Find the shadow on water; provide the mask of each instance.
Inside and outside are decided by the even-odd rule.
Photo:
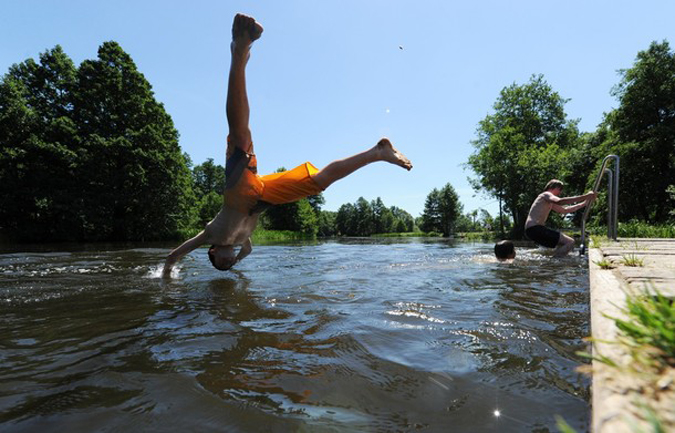
[[[436,239],[377,240],[351,239],[332,242],[261,246],[234,272],[220,273],[211,268],[201,250],[183,260],[177,279],[162,287],[156,277],[167,248],[81,249],[0,254],[0,425],[3,431],[125,430],[138,431],[429,431],[488,432],[555,431],[553,415],[560,414],[577,429],[588,429],[588,381],[573,370],[581,362],[574,354],[588,333],[588,284],[583,261],[576,259],[558,261],[526,249],[513,264],[498,264],[491,256],[491,244],[464,244]]]

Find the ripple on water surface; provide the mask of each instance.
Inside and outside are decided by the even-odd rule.
[[[210,268],[204,251],[195,251],[183,260],[167,285],[158,280],[167,248],[104,249],[0,254],[0,425],[3,431],[87,429],[258,431],[263,426],[273,431],[399,431],[403,430],[488,432],[555,431],[554,415],[561,415],[578,430],[588,429],[588,381],[574,371],[581,361],[575,355],[588,331],[588,286],[585,261],[573,256],[559,261],[536,250],[520,249],[513,264],[495,262],[489,244],[454,244],[445,240],[360,241],[258,247],[234,272],[221,273]]]

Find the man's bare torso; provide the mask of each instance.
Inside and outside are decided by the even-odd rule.
[[[554,195],[550,192],[547,191],[540,194],[535,200],[531,206],[525,226],[526,229],[537,225],[544,225],[552,209],[552,202],[549,197]]]
[[[227,206],[223,206],[217,216],[206,226],[205,231],[207,235],[207,242],[212,244],[224,246],[228,245],[237,246],[241,245],[248,240],[250,236],[257,224],[259,214],[249,215]]]

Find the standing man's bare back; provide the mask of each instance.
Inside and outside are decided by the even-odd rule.
[[[256,226],[260,212],[271,206],[295,201],[319,193],[338,180],[373,162],[384,161],[411,170],[412,164],[406,157],[395,149],[387,138],[383,138],[373,147],[365,151],[343,159],[334,161],[320,170],[307,162],[287,172],[261,176],[257,172],[257,162],[249,127],[249,108],[246,88],[245,71],[252,43],[261,37],[264,28],[251,17],[238,13],[233,21],[231,50],[232,60],[228,82],[227,111],[229,131],[226,158],[226,184],[223,207],[213,220],[196,236],[186,241],[168,255],[162,276],[169,277],[174,264],[188,253],[205,244],[211,244],[208,253],[213,266],[220,270],[228,270],[252,251],[251,234]],[[236,253],[235,247],[242,247]]]

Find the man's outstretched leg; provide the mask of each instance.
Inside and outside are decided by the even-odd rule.
[[[325,189],[336,181],[371,163],[378,161],[385,161],[402,167],[408,170],[412,169],[412,164],[403,154],[396,150],[387,138],[383,138],[372,148],[368,150],[344,159],[333,161],[313,176],[314,181],[323,189]]]
[[[250,113],[246,89],[245,70],[250,54],[250,45],[262,35],[263,28],[254,18],[238,13],[233,20],[231,50],[232,58],[229,76],[227,100],[226,106],[229,131],[230,145],[241,148],[245,153],[252,153],[252,146],[251,133],[249,127],[249,117]]]

